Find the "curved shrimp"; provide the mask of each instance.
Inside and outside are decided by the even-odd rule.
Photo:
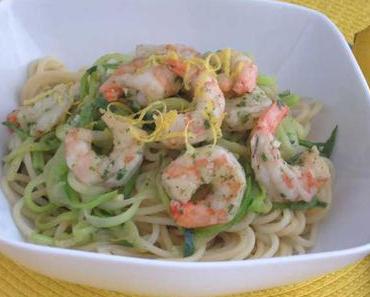
[[[9,114],[7,118],[11,122],[19,124],[23,128],[30,129],[30,134],[33,136],[39,136],[51,130],[56,125],[63,120],[72,105],[77,93],[77,84],[71,87],[64,84],[60,84],[50,90],[39,95],[34,98],[29,100],[30,105],[23,105],[18,109]]]
[[[168,133],[174,133],[188,131],[188,142],[192,144],[201,142],[207,140],[211,140],[213,136],[212,125],[216,126],[216,128],[221,126],[222,121],[225,108],[225,98],[218,85],[217,80],[211,73],[194,67],[193,69],[189,70],[189,75],[190,81],[189,85],[193,93],[193,103],[195,107],[194,110],[183,113],[177,115],[176,120],[170,125]],[[184,146],[186,141],[186,137],[173,137],[162,142],[169,148],[180,148]],[[181,69],[187,68],[179,64]]]
[[[131,136],[130,129],[137,129],[127,123],[119,121],[112,114],[106,113],[101,117],[110,129],[113,135],[113,149],[109,156],[98,156],[91,147],[93,139],[93,131],[82,128],[73,128],[69,130],[65,138],[65,157],[68,166],[78,180],[84,183],[91,185],[100,184],[110,188],[117,187],[124,185],[140,166],[143,159],[143,146]]]
[[[102,84],[99,90],[108,101],[116,101],[126,90],[133,89],[138,92],[136,98],[139,104],[145,106],[151,101],[153,101],[174,95],[179,91],[181,84],[178,82],[176,74],[169,70],[166,65],[156,65],[145,68],[146,58],[137,58],[127,64],[123,64]]]
[[[255,123],[255,122],[262,112],[272,104],[272,101],[261,88],[257,87],[256,86],[255,90],[240,97],[233,98],[226,101],[225,112],[226,114],[223,123],[223,128],[224,128],[230,131],[243,131],[252,129]]]
[[[246,177],[243,169],[232,153],[219,146],[207,145],[196,149],[192,154],[186,153],[170,163],[164,170],[161,177],[163,186],[171,199],[170,206],[170,211],[172,216],[178,225],[188,228],[194,228],[226,223],[233,218],[240,205],[246,186]]]
[[[135,59],[129,63],[121,65],[108,79],[100,88],[100,91],[108,101],[116,101],[126,90],[131,89],[138,91],[137,100],[142,106],[146,106],[149,102],[153,101],[174,95],[178,92],[181,86],[176,74],[170,70],[168,66],[164,64],[158,64],[150,66],[146,66],[148,57],[152,55],[165,55],[171,52],[181,57],[190,57],[197,54],[195,50],[182,45],[174,45],[169,44],[157,46],[143,45],[137,47],[136,52]]]
[[[242,53],[234,50],[226,49],[218,52],[218,54],[224,62],[223,72],[218,75],[218,80],[220,87],[225,94],[232,95],[241,95],[245,93],[249,93],[253,91],[257,85],[257,81],[258,71],[257,67],[249,57]]]
[[[279,150],[279,142],[275,139],[274,134],[279,124],[288,113],[288,108],[278,102],[274,102],[260,117],[252,133],[251,144],[252,157],[251,164],[257,180],[265,187],[268,193],[274,200],[309,201],[315,196],[323,185],[330,180],[330,174],[329,169],[324,159],[320,157],[317,149],[312,149],[304,153],[300,160],[302,165],[290,165],[284,161]]]

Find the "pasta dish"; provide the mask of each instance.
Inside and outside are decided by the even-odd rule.
[[[26,240],[38,244],[128,256],[189,261],[210,261],[233,260],[302,254],[314,246],[318,223],[326,215],[331,204],[334,169],[329,159],[335,143],[337,126],[325,142],[308,141],[312,120],[323,106],[317,101],[302,98],[288,90],[279,91],[274,78],[260,74],[253,58],[248,54],[229,48],[202,53],[184,45],[165,44],[161,45],[138,45],[133,55],[114,53],[102,56],[90,67],[77,72],[68,71],[63,64],[52,58],[43,58],[30,65],[27,79],[21,91],[19,106],[8,115],[4,123],[9,129],[8,153],[3,159],[2,189],[12,205],[15,223]]]

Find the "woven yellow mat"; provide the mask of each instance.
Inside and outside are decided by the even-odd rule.
[[[308,7],[322,12],[326,14],[338,27],[343,33],[348,41],[352,43],[353,39],[355,33],[361,30],[370,25],[370,0],[286,0],[286,2],[303,5]]]
[[[257,292],[234,295],[231,297],[344,297],[359,297],[370,296],[370,256],[361,261],[336,272],[308,281],[297,284]],[[96,289],[84,286],[70,284],[65,282],[52,279],[33,272],[16,264],[4,256],[0,255],[0,297],[4,296],[15,297],[55,297],[59,296],[68,297],[134,297],[124,294]],[[336,24],[341,30],[349,42],[353,41],[354,34],[359,31],[370,25],[370,0],[286,0],[289,2],[304,5],[322,12],[328,15]]]

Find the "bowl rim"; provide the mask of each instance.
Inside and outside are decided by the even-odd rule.
[[[188,268],[202,269],[207,268],[231,268],[253,266],[253,267],[279,263],[290,263],[307,262],[324,259],[328,259],[346,256],[370,253],[370,243],[365,244],[358,246],[344,249],[298,255],[294,255],[278,257],[262,258],[243,260],[203,261],[184,261],[172,259],[152,259],[126,256],[116,255],[112,255],[94,252],[50,246],[45,246],[23,241],[5,239],[0,236],[0,245],[7,245],[18,249],[25,250],[36,253],[41,253],[46,256],[66,256],[74,258],[86,259],[91,259],[104,262],[115,263],[135,264],[143,266],[157,267]]]
[[[352,255],[370,253],[370,242],[350,248],[298,255],[242,260],[232,260],[196,262],[188,262],[179,260],[153,259],[115,255],[111,255],[74,249],[70,249],[51,246],[43,246],[20,240],[8,239],[0,235],[0,246],[7,245],[19,249],[42,254],[47,255],[69,256],[74,258],[93,259],[99,261],[107,261],[111,263],[117,263],[136,264],[144,266],[159,267],[184,268],[193,268],[197,269],[204,268],[222,268],[255,266],[262,266],[270,264],[279,263],[306,262],[314,260],[326,259]],[[313,9],[290,3],[271,0],[251,0],[247,1],[260,4],[262,3],[273,6],[291,9],[309,14],[319,20],[322,25],[326,25],[339,40],[346,55],[350,60],[357,77],[365,91],[364,95],[369,102],[370,100],[370,89],[364,76],[344,36],[330,19],[324,14]],[[0,0],[0,11],[9,7],[16,0]],[[17,0],[17,3],[24,2],[31,2],[31,0]],[[248,2],[244,0],[228,0],[236,2]],[[4,193],[1,191],[0,195],[5,199],[7,199]],[[224,0],[213,0],[215,1],[224,2]],[[33,3],[39,0],[32,0]]]

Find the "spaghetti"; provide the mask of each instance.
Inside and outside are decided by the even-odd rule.
[[[255,66],[249,58],[230,49],[203,54],[171,46],[168,55],[164,47],[152,47],[139,57],[117,54],[104,55],[88,70],[70,73],[59,61],[52,58],[40,59],[30,66],[27,80],[22,90],[20,107],[9,115],[5,123],[12,132],[8,143],[9,153],[4,158],[4,175],[1,182],[2,188],[13,209],[13,219],[26,240],[40,244],[127,256],[188,261],[213,261],[238,260],[302,254],[314,246],[319,222],[328,213],[332,200],[332,182],[334,178],[334,168],[329,158],[334,144],[336,129],[326,143],[315,143],[307,140],[313,117],[321,110],[321,104],[315,101],[304,100],[289,92],[278,93],[275,82],[271,78],[259,75],[255,92],[250,90],[251,82],[247,81],[247,90],[240,93],[234,82],[244,75],[250,76]],[[317,160],[325,163],[330,173],[309,200],[277,198],[273,197],[272,185],[263,182],[252,165],[251,139],[257,130],[256,125],[270,107],[277,103],[289,107],[289,113],[278,126],[274,137],[285,166],[299,167],[305,155],[317,151],[320,155]],[[238,163],[231,170],[242,170],[239,175],[245,185],[237,199],[231,194],[228,203],[214,193],[227,183],[211,175],[216,182],[204,182],[189,201],[181,201],[165,183],[164,172],[187,154],[199,152],[203,147],[218,151]],[[185,215],[185,204],[199,211],[199,205],[207,205],[207,209],[222,211],[212,202],[203,202],[204,196],[217,198],[218,204],[226,203],[230,211],[227,217],[221,215],[217,223],[183,225],[177,217]],[[140,85],[145,77],[152,81],[144,83],[161,90],[164,97],[143,100],[143,94],[148,96],[148,87]],[[236,119],[231,119],[227,125],[223,124],[225,106],[234,108]],[[89,140],[72,139],[71,131],[88,134]],[[101,87],[108,82],[112,82],[108,98]],[[182,214],[175,214],[173,206],[176,198]],[[169,80],[160,86],[158,75],[162,75]],[[127,126],[126,134],[114,130]],[[136,163],[131,166],[131,154],[135,154]],[[67,147],[72,140],[76,142],[73,150]],[[122,166],[118,160],[123,153],[125,159]],[[180,126],[179,117],[183,117],[186,125]],[[77,154],[80,149],[82,153],[75,158],[67,154]],[[195,219],[205,219],[197,212]],[[239,129],[248,120],[247,128]],[[184,187],[191,187],[189,178]],[[109,124],[109,117],[117,122]]]

